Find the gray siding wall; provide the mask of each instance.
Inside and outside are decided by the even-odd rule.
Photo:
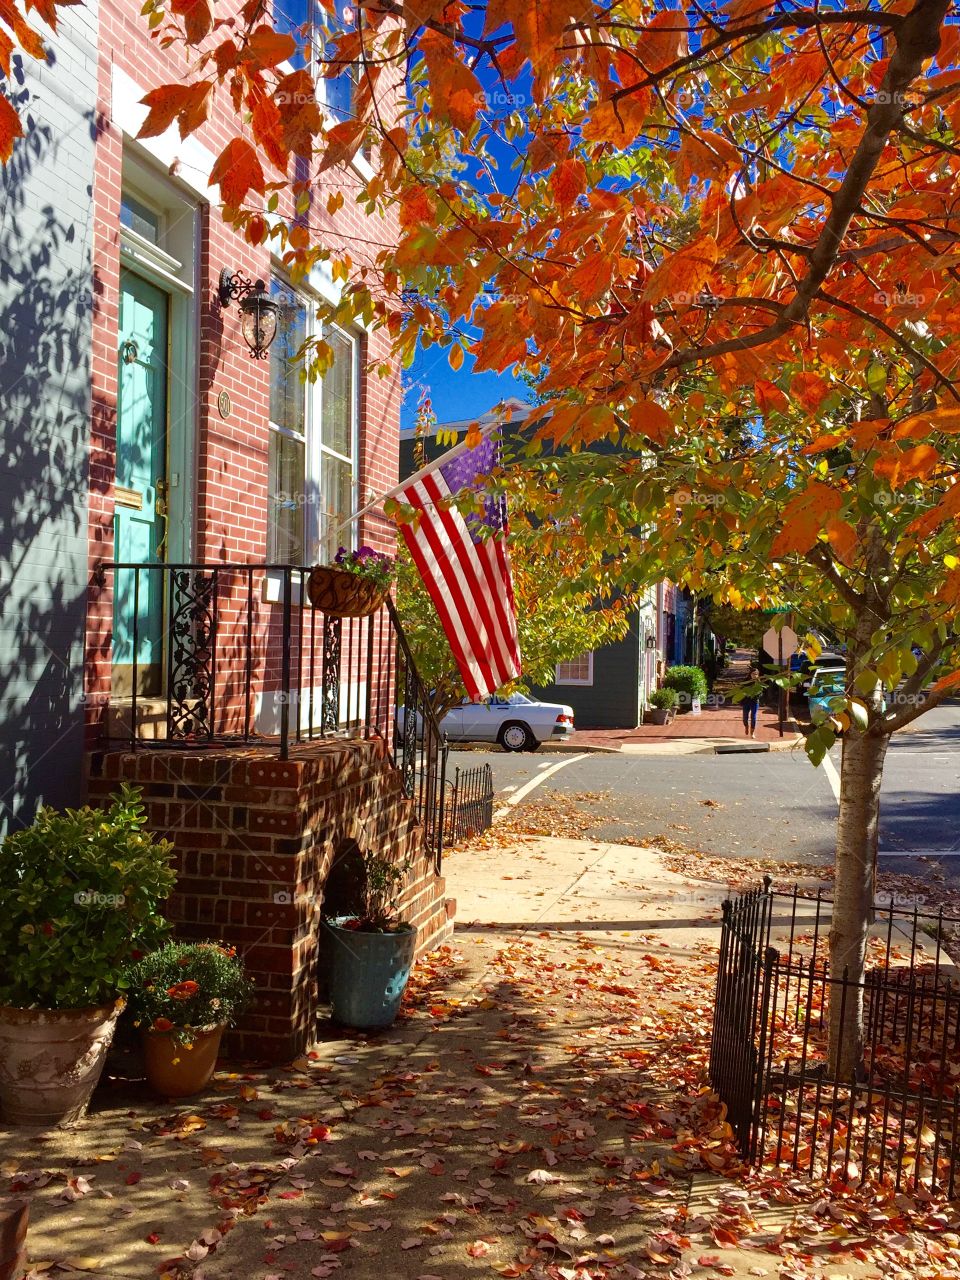
[[[640,644],[639,619],[634,615],[629,634],[622,640],[602,647],[593,653],[593,685],[550,685],[532,692],[531,696],[569,705],[573,708],[576,728],[636,728],[639,721]]]
[[[39,802],[60,806],[81,800],[83,731],[82,674],[87,555],[91,355],[93,204],[97,5],[86,0],[83,6],[59,11],[59,34],[50,37],[47,64],[15,56],[11,82],[1,86],[19,110],[26,130],[6,168],[0,168],[0,582],[0,833],[30,821]]]

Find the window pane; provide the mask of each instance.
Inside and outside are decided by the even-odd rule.
[[[277,334],[270,348],[271,387],[270,392],[270,418],[273,423],[288,430],[304,434],[305,428],[306,388],[300,377],[303,362],[295,358],[306,337],[307,310],[304,300],[282,280],[271,277],[271,295],[280,305]]]
[[[124,193],[121,198],[120,219],[121,225],[127,227],[154,244],[159,244],[159,214],[128,193]]]
[[[341,545],[352,547],[353,527],[338,530],[339,525],[351,515],[353,510],[352,477],[352,465],[324,454],[322,460],[321,485],[322,504],[320,537],[321,541],[321,560],[331,560]]]
[[[270,562],[301,565],[304,560],[305,450],[303,443],[272,430],[269,443],[268,510],[267,556]]]
[[[309,52],[310,29],[303,30],[312,20],[313,9],[312,0],[273,0],[273,25],[276,30],[292,35],[298,41],[298,49],[289,61],[295,68],[302,68],[306,63],[305,51]]]
[[[337,57],[335,39],[347,29],[347,25],[343,20],[341,12],[323,11],[321,16],[316,38],[320,64],[318,68],[317,91],[318,99],[334,117],[337,123],[353,117],[355,97],[359,68],[356,64],[345,66],[338,74],[328,77],[322,73],[328,69],[327,64]]]
[[[559,684],[567,683],[576,684],[592,684],[592,653],[589,651],[573,660],[557,664],[555,682]]]
[[[324,331],[324,339],[334,350],[334,362],[322,379],[322,442],[324,446],[352,458],[352,427],[354,396],[354,344],[349,338],[335,330]]]

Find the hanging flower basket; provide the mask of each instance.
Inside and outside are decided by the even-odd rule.
[[[389,584],[384,585],[354,573],[324,565],[313,567],[307,582],[308,595],[312,606],[334,616],[349,617],[361,617],[369,615],[381,607],[389,591]]]

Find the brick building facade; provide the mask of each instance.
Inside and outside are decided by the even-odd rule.
[[[30,548],[51,617],[73,617],[72,651],[61,657],[69,687],[49,692],[44,750],[32,750],[25,719],[23,759],[11,767],[14,824],[30,820],[37,802],[104,798],[125,778],[143,787],[152,829],[175,841],[180,878],[170,914],[186,937],[222,937],[236,943],[257,983],[256,1002],[234,1043],[245,1052],[282,1059],[307,1044],[316,1003],[318,919],[329,869],[367,844],[413,862],[402,905],[423,950],[450,929],[442,876],[417,824],[413,766],[401,773],[394,762],[400,679],[388,670],[398,651],[383,618],[342,638],[307,608],[303,580],[284,569],[330,559],[339,542],[395,550],[394,526],[375,512],[338,534],[343,518],[397,482],[401,389],[399,371],[380,377],[390,344],[385,332],[323,325],[317,313],[341,288],[323,267],[294,287],[267,244],[254,246],[224,223],[208,179],[217,154],[242,126],[224,93],[197,134],[182,141],[177,130],[139,142],[147,90],[189,76],[181,51],[152,41],[138,2],[105,0],[82,10],[87,56],[75,81],[86,137],[76,161],[53,148],[30,177],[25,142],[6,179],[15,182],[18,158],[34,206],[42,190],[84,240],[79,262],[87,299],[71,374],[79,407],[72,415],[71,527],[46,543],[64,548],[60,592],[41,538]],[[396,232],[389,219],[366,217],[350,196],[332,216],[319,182],[309,224],[337,255],[346,245],[357,268]],[[218,285],[223,271],[246,283],[261,280],[279,308],[278,336],[266,359],[251,359],[236,301],[222,302]],[[323,379],[303,384],[295,352],[310,335],[329,343],[334,363]],[[45,391],[41,369],[19,428],[29,438]],[[80,29],[67,21],[58,56],[69,66]],[[344,180],[358,191],[373,171],[360,156]],[[63,416],[50,413],[50,450],[62,449]],[[279,760],[275,737],[285,721],[295,742]],[[343,85],[323,87],[333,113]],[[314,724],[314,707],[322,704],[325,733]],[[14,565],[17,546],[0,546]]]

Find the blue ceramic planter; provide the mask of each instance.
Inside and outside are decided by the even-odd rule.
[[[360,1029],[386,1028],[394,1022],[412,967],[416,941],[416,930],[411,928],[395,933],[372,933],[343,928],[340,920],[324,921],[330,943],[330,999],[333,1020],[339,1024]]]

